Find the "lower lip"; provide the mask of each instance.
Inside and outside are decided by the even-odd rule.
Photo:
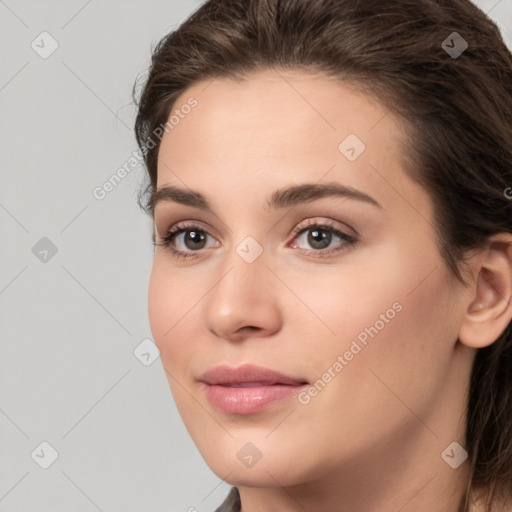
[[[287,385],[276,385],[245,387],[231,387],[205,384],[205,388],[206,396],[211,405],[220,411],[231,414],[249,414],[258,412],[267,407],[270,403],[297,395],[297,394],[308,385],[297,386]]]

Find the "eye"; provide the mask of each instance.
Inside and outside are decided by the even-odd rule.
[[[314,248],[311,250],[306,250],[306,254],[317,254],[322,256],[328,256],[339,251],[344,250],[352,246],[357,242],[357,238],[342,231],[334,227],[333,223],[318,223],[311,221],[304,227],[299,225],[293,232],[298,235],[294,239],[301,240]],[[342,241],[334,250],[325,251],[336,237]],[[291,246],[296,248],[296,243]]]
[[[185,258],[195,256],[193,253],[198,251],[204,249],[205,241],[208,236],[207,232],[197,225],[179,224],[168,230],[164,237],[161,238],[160,242],[156,242],[153,244],[167,248],[168,248],[173,256],[179,258]],[[184,236],[181,241],[185,246],[186,249],[190,249],[192,253],[181,250],[174,248],[175,240],[179,240],[182,234]]]
[[[348,234],[336,228],[330,223],[318,223],[310,221],[307,225],[298,226],[293,232],[295,236],[293,240],[306,238],[305,242],[314,248],[305,250],[305,254],[310,255],[317,255],[321,257],[326,257],[338,252],[349,248],[357,242],[357,237]],[[195,253],[205,249],[206,241],[210,235],[198,225],[180,223],[168,230],[166,234],[162,237],[159,242],[154,242],[154,246],[160,246],[169,249],[173,257],[182,258],[195,257]],[[335,248],[328,251],[324,250],[337,238],[341,241]],[[186,250],[176,248],[180,241]],[[307,237],[303,237],[307,232],[311,233]],[[296,243],[291,245],[293,248],[297,247]]]

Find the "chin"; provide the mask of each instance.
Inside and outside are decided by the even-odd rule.
[[[228,447],[224,450],[219,449],[213,450],[208,450],[208,453],[202,451],[201,455],[209,467],[218,477],[235,486],[262,487],[292,486],[307,481],[309,473],[310,479],[314,479],[318,471],[312,469],[308,472],[306,467],[300,467],[301,457],[293,458],[279,451],[275,448],[262,449],[261,457],[254,462],[249,459],[244,462],[245,454],[252,452],[249,443],[234,440],[233,448]]]

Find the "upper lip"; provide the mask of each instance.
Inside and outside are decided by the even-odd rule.
[[[304,379],[294,378],[268,368],[256,366],[251,364],[245,364],[239,367],[235,368],[224,365],[217,366],[210,369],[203,373],[199,378],[200,381],[210,385],[227,385],[245,383],[257,382],[263,385],[271,385],[280,384],[297,386],[308,383]]]

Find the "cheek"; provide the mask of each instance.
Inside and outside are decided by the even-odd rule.
[[[360,280],[361,292],[353,294],[350,305],[353,315],[351,319],[346,319],[347,333],[339,347],[332,347],[331,362],[335,361],[338,354],[343,355],[352,345],[355,355],[348,353],[351,359],[340,374],[341,378],[333,385],[331,399],[335,401],[337,397],[350,397],[353,405],[348,415],[354,415],[350,423],[355,424],[364,416],[364,410],[372,410],[372,415],[383,428],[386,414],[394,410],[396,422],[405,421],[408,412],[403,403],[409,404],[418,415],[426,414],[439,394],[450,365],[450,355],[456,339],[456,320],[448,282],[449,276],[433,252],[433,257],[407,259],[396,254],[394,258],[388,259],[387,271],[367,272]],[[341,333],[344,325],[339,323],[338,329]]]
[[[190,320],[194,315],[193,306],[199,299],[197,289],[182,284],[182,280],[177,278],[177,274],[173,275],[161,262],[155,259],[149,282],[148,293],[148,313],[149,321],[154,340],[160,351],[164,366],[168,368],[168,362],[176,366],[178,358],[183,358],[186,354],[185,347],[193,347],[192,329],[188,327],[192,324]],[[180,342],[185,339],[187,343]]]
[[[190,388],[191,364],[201,349],[197,336],[193,332],[193,325],[198,323],[197,313],[193,307],[199,300],[197,288],[185,285],[190,279],[178,279],[161,261],[155,260],[150,278],[148,292],[148,315],[153,338],[160,351],[160,357],[170,389],[179,413],[188,429],[190,429],[191,416],[196,406],[195,402],[190,398]]]
[[[173,302],[173,297],[170,291],[172,289],[167,282],[167,276],[159,270],[159,266],[155,258],[150,277],[148,291],[148,317],[154,340],[161,351],[167,330],[172,326],[172,319],[175,309]]]
[[[302,344],[301,361],[307,361],[313,371],[309,373],[314,390],[309,402],[297,408],[294,422],[287,423],[290,431],[305,432],[318,430],[318,424],[322,425],[323,436],[315,441],[318,453],[329,453],[333,465],[342,457],[363,452],[367,443],[385,440],[399,443],[408,432],[424,427],[416,418],[426,419],[443,392],[443,386],[450,368],[450,352],[453,348],[454,327],[456,323],[450,315],[450,297],[446,274],[440,265],[426,280],[416,287],[437,265],[415,259],[415,268],[393,258],[388,261],[387,272],[365,272],[358,279],[343,277],[343,290],[332,303],[323,319],[336,331],[336,336],[311,338],[316,342]],[[318,303],[328,308],[328,301],[317,294]],[[343,357],[342,370],[335,368],[339,356]],[[345,442],[346,438],[352,440],[349,447]],[[309,320],[303,319],[304,326]]]
[[[363,350],[359,353],[368,352],[372,340],[382,348],[389,350],[401,340],[408,331],[399,326],[404,326],[404,317],[411,313],[416,320],[422,303],[415,294],[407,295],[412,289],[412,275],[418,276],[422,271],[414,268],[407,269],[405,262],[400,260],[396,250],[389,250],[386,255],[382,250],[377,260],[374,253],[366,255],[359,252],[353,262],[342,265],[337,270],[330,267],[318,269],[314,272],[305,272],[298,278],[287,280],[293,290],[304,300],[302,304],[293,297],[288,300],[297,305],[292,309],[294,317],[287,316],[288,324],[301,327],[296,330],[296,334],[302,333],[301,338],[305,340],[314,340],[314,343],[302,343],[301,350],[308,352],[308,360],[317,362],[316,369],[323,367],[328,360],[336,360],[337,355],[351,349],[352,342],[356,340]]]
[[[423,243],[423,252],[412,246],[390,246],[376,254],[358,254],[358,264],[340,270],[339,276],[334,275],[331,269],[325,271],[325,277],[318,273],[315,280],[308,278],[309,290],[308,298],[310,307],[335,334],[329,332],[318,322],[314,322],[317,334],[315,343],[303,346],[307,360],[311,362],[317,373],[328,369],[337,359],[338,355],[347,354],[347,371],[343,371],[343,391],[360,395],[362,391],[362,380],[375,382],[375,376],[370,373],[370,369],[382,371],[387,381],[401,389],[414,391],[417,385],[436,385],[434,381],[446,370],[457,332],[455,307],[451,302],[449,276],[435,249],[429,250]],[[312,321],[303,317],[301,321],[306,333]],[[319,336],[320,329],[325,332],[325,336]],[[313,287],[314,280],[318,288]]]

